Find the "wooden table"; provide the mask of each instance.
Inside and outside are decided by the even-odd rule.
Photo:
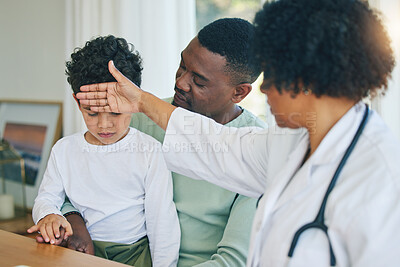
[[[34,239],[1,230],[0,231],[0,266],[3,267],[15,267],[13,266],[23,265],[31,267],[54,266],[64,266],[68,267],[83,266],[90,266],[101,267],[105,266],[114,267],[122,267],[126,265],[111,261],[65,248],[47,244],[39,244]]]

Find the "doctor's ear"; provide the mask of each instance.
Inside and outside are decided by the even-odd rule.
[[[78,99],[76,97],[75,93],[72,93],[73,97],[75,100],[77,104],[79,109],[81,109],[80,103]]]
[[[235,88],[234,93],[232,97],[232,102],[237,104],[238,103],[242,101],[251,91],[252,89],[252,85],[249,83],[244,83],[237,85]]]

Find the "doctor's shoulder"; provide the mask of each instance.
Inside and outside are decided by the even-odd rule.
[[[362,146],[366,149],[363,156],[369,161],[369,165],[375,169],[382,167],[382,171],[391,177],[399,186],[400,180],[400,140],[398,139],[375,111],[371,111],[371,117],[365,130]]]
[[[366,266],[391,266],[400,262],[400,256],[398,252],[400,248],[400,232],[398,228],[400,221],[400,142],[376,113],[372,113],[364,131],[352,154],[349,158],[337,183],[328,200],[326,212],[326,219],[329,227],[337,240],[346,244],[350,262],[355,265],[360,264]]]
[[[355,220],[363,218],[373,224],[374,221],[389,208],[398,209],[399,214],[400,212],[400,177],[400,143],[376,112],[372,112],[371,116],[361,137],[352,154],[349,158],[343,170],[342,177],[339,179],[330,199],[331,203],[336,203],[334,213],[348,216],[345,220]]]

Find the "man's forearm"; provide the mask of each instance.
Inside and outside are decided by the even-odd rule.
[[[65,216],[70,223],[72,227],[73,231],[73,235],[68,238],[67,243],[67,247],[74,250],[83,252],[85,253],[94,255],[95,251],[93,243],[90,235],[86,227],[86,225],[84,219],[78,214],[75,213]]]
[[[84,236],[90,238],[90,236],[83,218],[79,215],[74,213],[66,216],[65,217],[71,225],[74,233],[74,235]]]

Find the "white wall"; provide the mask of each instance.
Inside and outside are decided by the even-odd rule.
[[[65,16],[64,1],[60,0],[41,0],[37,1],[25,0],[0,0],[0,51],[1,55],[0,74],[0,99],[45,100],[58,101],[62,101],[64,96],[64,83],[65,77],[64,72],[65,28]]]
[[[392,47],[393,47],[396,59],[396,65],[392,73],[392,76],[388,84],[388,90],[385,96],[381,97],[378,110],[385,121],[389,126],[397,137],[400,139],[400,65],[400,0],[380,0],[377,4],[377,6],[382,12],[384,16],[384,21],[387,27],[388,33],[392,39]]]
[[[0,0],[0,55],[1,60],[0,69],[0,99],[47,101],[57,101],[62,102],[64,97],[64,85],[65,77],[64,73],[65,51],[65,1],[43,0],[36,1],[26,0]],[[34,186],[26,186],[27,200],[28,207],[32,207],[33,201],[37,191],[38,185]],[[45,164],[47,161],[48,151],[42,154]],[[20,198],[16,197],[15,202],[20,205]],[[8,185],[7,188],[12,191],[14,187]],[[29,118],[30,114],[21,114]]]

